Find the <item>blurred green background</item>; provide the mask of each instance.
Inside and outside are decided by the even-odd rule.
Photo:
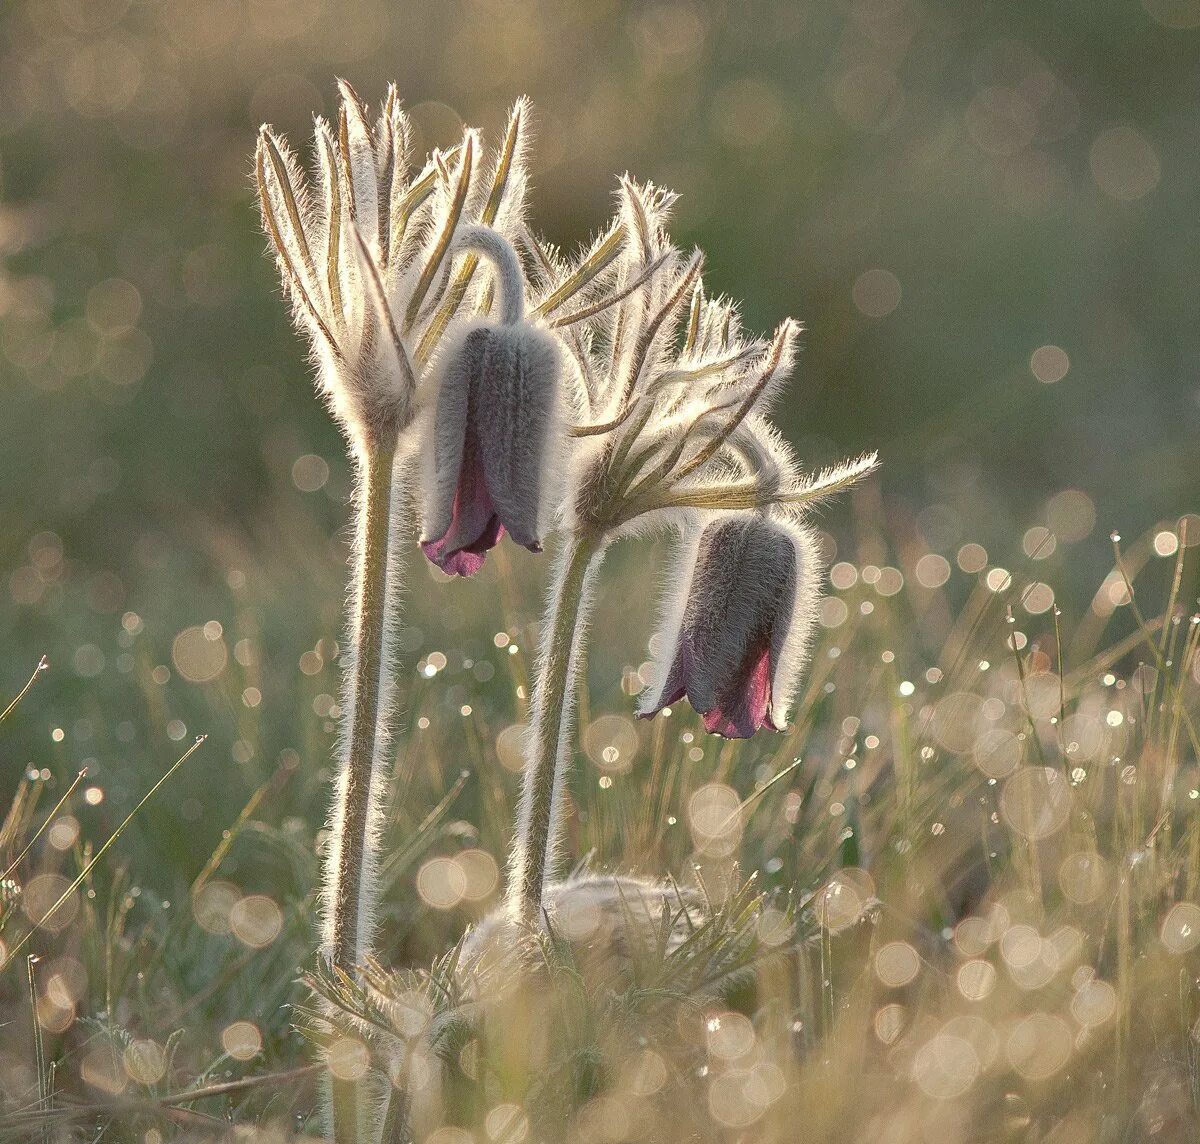
[[[258,228],[249,169],[257,125],[269,120],[306,149],[312,114],[332,111],[337,75],[374,102],[395,79],[427,146],[452,142],[464,120],[496,135],[513,98],[526,91],[537,106],[532,219],[553,241],[572,246],[605,223],[616,174],[626,170],[680,190],[676,237],[707,249],[709,287],[743,299],[747,325],[765,331],[789,313],[808,325],[798,378],[776,412],[808,464],[879,447],[886,467],[852,515],[884,526],[895,551],[856,554],[910,570],[924,551],[955,557],[976,541],[1006,562],[1057,534],[1041,574],[1078,615],[1108,567],[1110,529],[1140,532],[1196,508],[1200,345],[1200,0],[735,2],[403,3],[361,0],[8,0],[0,17],[0,638],[6,693],[46,651],[56,671],[6,730],[6,790],[22,767],[101,767],[113,815],[174,750],[200,728],[218,735],[169,812],[201,862],[228,817],[188,833],[232,758],[249,771],[227,796],[230,815],[287,750],[328,758],[337,683],[332,641],[340,629],[348,472],[337,433],[317,401]],[[495,651],[495,571],[454,593],[414,594],[411,651],[457,643],[461,665]],[[213,683],[190,685],[170,670],[190,660],[174,641],[187,631],[223,658]],[[522,623],[533,617],[542,567],[516,554]],[[309,769],[295,806],[310,818],[324,776]],[[642,655],[632,638],[616,651],[607,679]],[[840,507],[826,516],[830,532],[844,539],[852,514]]]
[[[711,286],[743,299],[749,326],[766,330],[790,313],[809,327],[798,381],[778,413],[812,464],[863,447],[883,450],[887,495],[954,511],[926,517],[932,546],[998,542],[1038,521],[1051,493],[1078,486],[1099,506],[1100,540],[1112,528],[1140,528],[1195,507],[1200,347],[1200,4],[1195,0],[1080,0],[1060,3],[794,2],[386,3],[374,0],[9,0],[0,41],[0,128],[7,274],[0,296],[4,565],[11,570],[33,530],[50,527],[98,562],[120,564],[155,519],[252,517],[307,452],[330,459],[334,501],[344,494],[337,438],[316,403],[263,246],[250,193],[249,160],[257,124],[269,120],[306,147],[311,114],[331,111],[337,74],[374,100],[394,78],[429,144],[452,140],[462,120],[496,131],[512,98],[527,91],[537,106],[533,215],[552,240],[573,244],[607,217],[614,174],[625,170],[679,189],[678,239],[707,249]]]

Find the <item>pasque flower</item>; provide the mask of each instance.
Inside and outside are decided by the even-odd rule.
[[[430,468],[422,550],[447,573],[465,576],[478,572],[487,552],[507,530],[518,544],[540,552],[546,505],[552,502],[550,487],[562,465],[555,446],[561,437],[560,397],[561,357],[556,337],[524,319],[524,279],[515,251],[499,234],[479,226],[460,232],[459,245],[479,251],[493,266],[498,284],[500,320],[480,319],[464,324],[456,340],[446,349],[434,414],[432,448],[427,450]]]
[[[777,731],[785,728],[787,711],[812,630],[818,593],[817,551],[812,534],[799,523],[755,513],[737,513],[716,518],[685,541],[673,578],[676,586],[666,605],[661,637],[666,641],[659,666],[660,683],[645,693],[639,713],[646,718],[686,696],[703,718],[706,731],[729,738],[746,738],[765,726]]]
[[[395,700],[392,671],[403,545],[409,518],[407,464],[421,442],[420,414],[440,349],[463,323],[490,310],[495,284],[479,273],[479,255],[457,241],[460,234],[478,226],[497,236],[516,233],[523,213],[525,101],[514,106],[503,142],[485,163],[479,133],[467,129],[457,147],[432,153],[417,171],[410,170],[411,130],[393,87],[374,118],[350,86],[343,83],[337,123],[315,120],[315,178],[308,178],[283,139],[266,127],[260,132],[255,171],[263,219],[298,329],[308,338],[321,390],[345,434],[356,473],[355,506],[357,522],[351,572],[343,730],[324,866],[321,952],[340,974],[354,975],[371,952],[390,758],[388,746]],[[366,1139],[366,1088],[335,1077],[331,1086],[333,1132],[339,1144]]]
[[[618,213],[609,228],[573,264],[527,235],[540,300],[533,313],[560,334],[571,364],[573,426],[572,493],[563,515],[566,532],[549,598],[532,700],[530,742],[511,869],[509,905],[513,915],[535,921],[563,831],[565,773],[574,755],[575,715],[571,701],[586,650],[590,605],[603,554],[613,541],[654,526],[685,526],[694,514],[777,513],[784,522],[857,480],[876,466],[873,454],[812,476],[802,476],[786,445],[766,419],[766,408],[792,370],[800,326],[788,318],[769,340],[744,336],[733,303],[705,294],[698,251],[687,256],[672,245],[665,226],[675,195],[625,178],[620,181]],[[788,688],[798,669],[807,613],[795,601],[810,601],[818,577],[804,527],[759,523],[770,532],[774,579],[755,586],[735,627],[718,639],[700,638],[701,663],[681,665],[680,681],[712,718],[713,731],[746,735],[769,718],[782,723]],[[706,600],[733,594],[709,579]],[[718,535],[723,552],[736,534]],[[733,657],[726,673],[718,657]]]
[[[345,732],[326,872],[324,948],[327,956],[347,972],[360,964],[370,946],[377,840],[385,782],[381,773],[388,739],[392,643],[399,571],[397,532],[409,514],[402,500],[410,483],[394,476],[420,443],[418,416],[441,349],[459,329],[490,309],[497,284],[479,270],[478,246],[485,253],[524,226],[526,101],[515,104],[503,141],[485,163],[478,133],[468,128],[457,147],[432,153],[415,172],[410,168],[412,131],[393,86],[375,117],[345,82],[336,123],[315,120],[315,178],[308,178],[283,139],[265,126],[260,133],[255,172],[263,218],[298,329],[308,336],[321,390],[345,433],[358,474],[356,493],[358,524],[352,579]],[[503,306],[522,293],[501,282]],[[471,244],[462,238],[477,231],[492,237]]]

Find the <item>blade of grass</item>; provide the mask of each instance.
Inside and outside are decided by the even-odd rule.
[[[32,1030],[34,1045],[34,1054],[38,1085],[38,1111],[47,1110],[49,1099],[49,1086],[46,1066],[45,1051],[41,1025],[38,1012],[35,967],[39,959],[36,955],[29,955],[26,960],[28,990]],[[43,1140],[47,1139],[44,1126],[41,1135]]]
[[[420,850],[427,844],[426,835],[439,821],[458,798],[470,777],[470,771],[464,770],[450,789],[439,802],[425,817],[414,832],[410,843],[387,860],[382,873],[383,880],[389,880],[397,876]]]
[[[226,831],[203,869],[193,882],[191,888],[191,894],[195,895],[213,875],[219,867],[240,833],[261,804],[268,793],[277,793],[287,781],[292,772],[285,766],[281,765],[270,778],[254,791],[232,826]]]
[[[21,690],[16,696],[4,709],[0,716],[0,723],[8,717],[32,688],[40,673],[48,668],[48,658],[43,655],[29,678]]]
[[[283,1086],[316,1074],[323,1070],[324,1065],[310,1065],[278,1073],[242,1078],[145,1101],[119,1101],[82,1103],[56,1109],[51,1112],[18,1112],[0,1120],[0,1132],[31,1128],[43,1123],[47,1125],[94,1118],[109,1115],[143,1113],[170,1109],[199,1100],[226,1096],[264,1086]]]
[[[47,828],[54,820],[58,812],[88,773],[87,767],[83,767],[63,795],[17,857],[12,862],[0,877],[0,881],[4,881],[10,877],[20,863],[24,859]]]
[[[188,749],[155,783],[101,847],[97,851],[60,897],[7,955],[10,962],[34,934],[54,915],[79,887],[115,842],[154,795],[182,766],[199,748],[206,741],[207,735],[200,735]]]
[[[759,799],[777,783],[800,767],[803,762],[803,758],[797,758],[794,762],[780,771],[740,802],[738,806],[721,825],[716,833],[717,837],[723,836],[725,832],[741,814],[747,808]]]

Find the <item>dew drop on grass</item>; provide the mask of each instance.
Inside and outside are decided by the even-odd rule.
[[[1173,906],[1164,919],[1160,933],[1162,944],[1171,952],[1177,954],[1187,953],[1200,944],[1200,906],[1190,902],[1179,902]]]

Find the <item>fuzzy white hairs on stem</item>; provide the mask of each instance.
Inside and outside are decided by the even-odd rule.
[[[379,699],[361,832],[363,844],[356,878],[346,867],[344,846],[347,835],[347,786],[350,781],[350,754],[354,737],[353,713],[357,710],[357,690],[359,678],[359,649],[362,645],[363,587],[368,571],[368,461],[360,460],[354,500],[360,505],[350,559],[352,568],[347,601],[347,649],[344,656],[341,710],[351,715],[341,726],[337,748],[338,768],[329,823],[330,831],[321,891],[322,954],[333,962],[341,928],[338,917],[357,919],[348,929],[359,961],[371,950],[376,923],[381,835],[385,820],[390,752],[400,712],[395,673],[395,636],[400,617],[402,588],[405,565],[404,544],[388,544],[376,689]],[[388,509],[388,537],[411,535],[411,505],[400,495],[398,481],[392,485]],[[397,456],[394,466],[402,471],[411,465],[410,458]]]
[[[531,720],[526,742],[526,759],[515,840],[510,862],[508,907],[513,920],[536,921],[545,884],[556,863],[561,840],[563,791],[572,754],[576,727],[575,696],[581,668],[585,662],[589,617],[605,546],[582,537],[568,542],[559,558],[548,596],[534,687]]]
[[[473,251],[485,256],[496,275],[498,283],[499,308],[498,321],[505,325],[515,325],[523,321],[525,316],[525,280],[519,260],[513,247],[503,236],[491,228],[483,226],[469,226],[460,228],[455,243],[456,249]]]

